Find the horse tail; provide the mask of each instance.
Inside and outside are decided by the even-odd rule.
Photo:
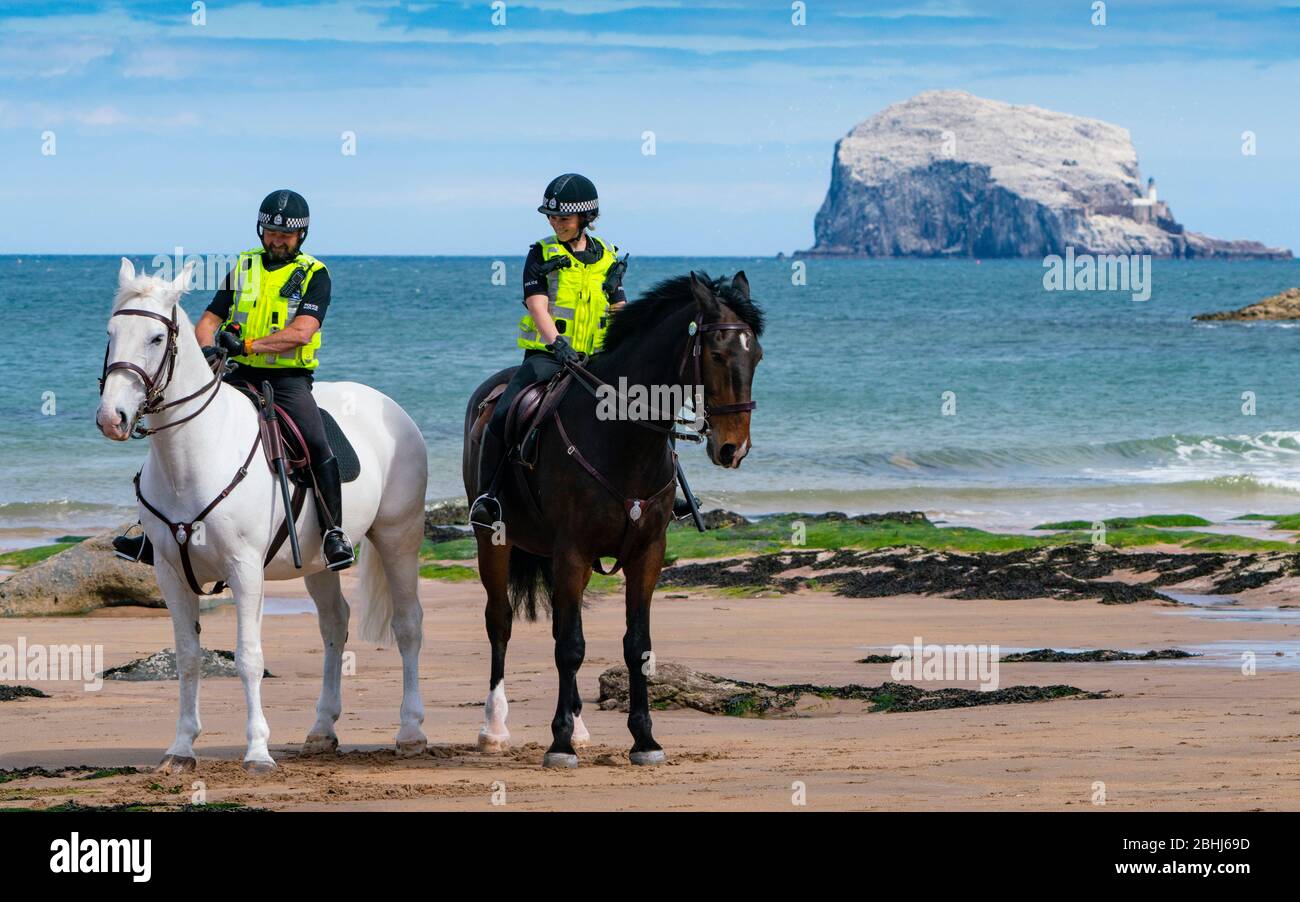
[[[514,545],[510,550],[508,582],[508,595],[513,614],[517,618],[523,615],[528,621],[537,621],[539,593],[545,606],[550,611],[552,593],[554,585],[553,573],[550,559],[526,552]]]
[[[359,617],[359,631],[361,640],[387,646],[396,641],[392,628],[394,606],[391,591],[381,556],[376,546],[368,537],[363,536],[359,545],[358,593],[361,599],[361,609]]]

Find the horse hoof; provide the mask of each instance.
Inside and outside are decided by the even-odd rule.
[[[658,765],[664,763],[666,759],[665,753],[661,750],[652,750],[648,751],[634,751],[630,753],[630,757],[631,763],[635,765],[646,766]]]
[[[578,759],[577,754],[547,752],[544,757],[543,762],[543,768],[559,768],[572,769],[578,767]]]
[[[506,734],[498,736],[486,733],[481,731],[478,737],[477,744],[478,751],[484,753],[499,753],[507,751],[509,747],[509,734]]]
[[[276,770],[277,766],[273,760],[245,760],[242,765],[245,772],[251,775],[258,776],[269,774]]]
[[[169,755],[164,757],[153,772],[161,774],[179,774],[196,771],[197,763],[195,757]]]
[[[395,745],[396,749],[396,756],[399,758],[412,758],[421,756],[427,753],[428,744],[426,739],[417,739],[419,740],[396,741]]]
[[[337,737],[319,734],[309,734],[301,746],[301,753],[306,755],[336,753],[338,749],[339,743]]]

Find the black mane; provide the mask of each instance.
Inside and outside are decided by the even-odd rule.
[[[695,304],[690,285],[690,274],[661,280],[633,302],[612,314],[602,347],[603,352],[613,351],[636,335],[643,335],[657,324],[688,304]],[[701,270],[695,275],[711,285],[714,294],[760,337],[764,327],[764,317],[760,308],[733,286],[727,277],[712,278]]]

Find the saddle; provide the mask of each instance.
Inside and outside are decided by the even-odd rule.
[[[520,390],[512,401],[506,415],[505,430],[506,447],[510,449],[523,448],[531,434],[545,425],[565,395],[572,381],[571,373],[565,370],[551,380],[532,383]],[[482,428],[490,421],[500,397],[506,388],[506,384],[499,384],[491,389],[480,405]],[[535,461],[529,461],[521,457],[518,461],[531,468]]]
[[[299,486],[312,487],[310,454],[298,426],[286,410],[277,403],[275,409],[281,425],[277,435],[272,435],[266,420],[259,416],[259,427],[262,431],[262,446],[268,465],[274,472],[276,458],[283,457],[290,480]],[[319,408],[327,440],[339,466],[341,482],[346,483],[358,478],[361,468],[355,449],[333,416],[323,408]],[[228,383],[245,395],[260,413],[262,404],[261,389],[250,381],[232,381]]]

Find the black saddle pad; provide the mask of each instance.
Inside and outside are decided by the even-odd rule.
[[[320,411],[323,421],[325,434],[339,465],[341,481],[345,483],[353,481],[358,478],[361,470],[360,462],[355,450],[345,434],[332,415],[322,407]]]

